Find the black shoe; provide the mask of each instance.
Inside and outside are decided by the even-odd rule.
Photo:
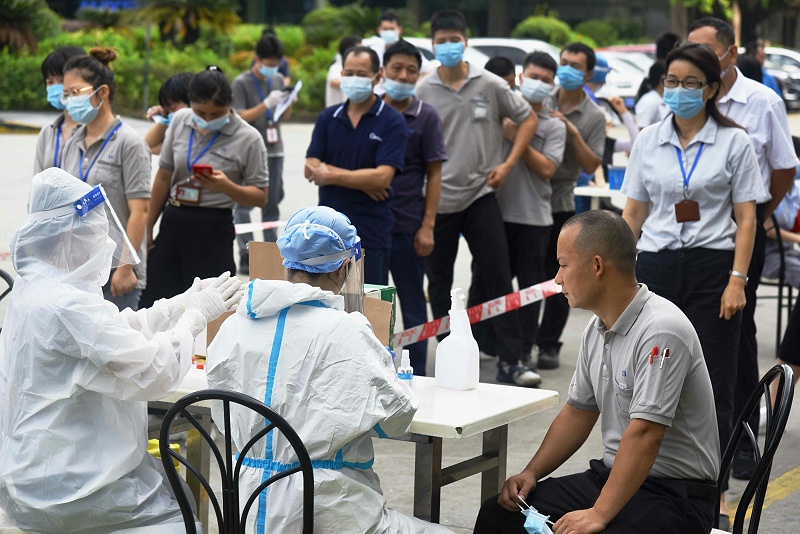
[[[538,354],[537,369],[550,370],[558,368],[560,364],[559,361],[559,349],[555,348],[540,348]]]
[[[732,464],[731,475],[732,473],[733,478],[741,480],[749,480],[754,475],[756,468],[756,462],[753,451],[736,450]]]
[[[237,274],[249,276],[250,272],[249,265],[249,254],[240,256],[239,266],[237,270]]]

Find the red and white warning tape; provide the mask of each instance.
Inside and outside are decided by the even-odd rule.
[[[282,227],[286,225],[288,221],[273,221],[269,222],[247,223],[235,224],[235,232],[237,235],[241,234],[254,232],[254,231],[270,229]]]
[[[470,324],[472,324],[486,320],[534,303],[561,292],[561,286],[555,284],[554,280],[549,280],[490,301],[467,308]],[[396,333],[393,338],[393,345],[395,349],[415,343],[450,331],[449,315],[424,324]]]

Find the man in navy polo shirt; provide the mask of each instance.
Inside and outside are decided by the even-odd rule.
[[[344,104],[327,108],[318,117],[306,156],[305,177],[320,187],[318,204],[330,207],[346,215],[356,227],[365,251],[365,283],[387,285],[394,218],[390,203],[392,195],[391,184],[396,171],[402,172],[409,131],[402,116],[372,92],[382,75],[378,55],[370,47],[358,46],[348,50],[343,60],[341,89],[348,99]]]
[[[422,57],[418,50],[407,41],[401,40],[387,47],[384,56],[384,101],[403,115],[408,128],[409,140],[405,156],[405,169],[394,177],[392,184],[393,193],[392,208],[395,219],[390,257],[390,268],[401,306],[404,328],[410,328],[427,322],[427,307],[423,286],[426,265],[425,258],[431,254],[434,246],[434,228],[441,190],[442,162],[447,159],[440,117],[433,107],[414,97],[414,90],[422,64]],[[407,347],[415,374],[425,375],[427,349],[427,341],[421,341]]]

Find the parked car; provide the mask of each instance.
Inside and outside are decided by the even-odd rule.
[[[764,65],[764,69],[775,78],[781,90],[784,103],[787,109],[791,111],[800,109],[800,52],[790,49],[778,47],[765,47],[766,59]],[[745,50],[744,47],[739,47],[739,55],[744,54]]]
[[[614,45],[598,50],[602,52],[603,50],[617,52],[627,52],[640,53],[648,56],[651,58],[651,62],[655,60],[656,51],[656,47],[655,43],[643,43],[640,44]]]
[[[481,37],[469,39],[468,43],[469,47],[476,49],[490,57],[498,56],[498,55],[506,57],[516,64],[521,67],[526,56],[530,53],[537,50],[547,52],[558,62],[560,51],[558,48],[544,41],[533,39],[523,39]]]

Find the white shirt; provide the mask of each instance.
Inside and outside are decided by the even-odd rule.
[[[343,103],[346,99],[342,91],[331,86],[331,81],[335,79],[340,79],[343,66],[341,57],[338,53],[334,62],[329,68],[326,80],[325,106],[328,107]]]
[[[757,203],[761,204],[770,200],[771,174],[773,170],[795,168],[798,164],[793,145],[784,103],[776,93],[762,84],[746,77],[736,68],[737,78],[727,95],[717,102],[717,106],[720,111],[746,129],[756,154],[764,188],[764,194],[757,198]]]
[[[651,90],[643,95],[635,105],[634,109],[635,113],[637,126],[642,129],[652,124],[659,122],[665,118],[671,111],[668,105],[663,101],[663,97],[655,90]]]
[[[745,131],[734,127],[719,127],[711,117],[684,150],[672,125],[671,118],[643,129],[632,148],[621,192],[630,198],[650,204],[650,212],[643,225],[637,247],[639,251],[656,252],[664,249],[705,248],[720,250],[733,250],[736,224],[732,216],[732,204],[752,201],[763,196],[763,185],[759,179],[756,156]],[[683,178],[675,147],[680,150],[685,171],[688,176],[702,143],[704,148],[689,181],[688,198],[699,203],[700,221],[680,223],[676,221],[675,204],[684,199]]]

